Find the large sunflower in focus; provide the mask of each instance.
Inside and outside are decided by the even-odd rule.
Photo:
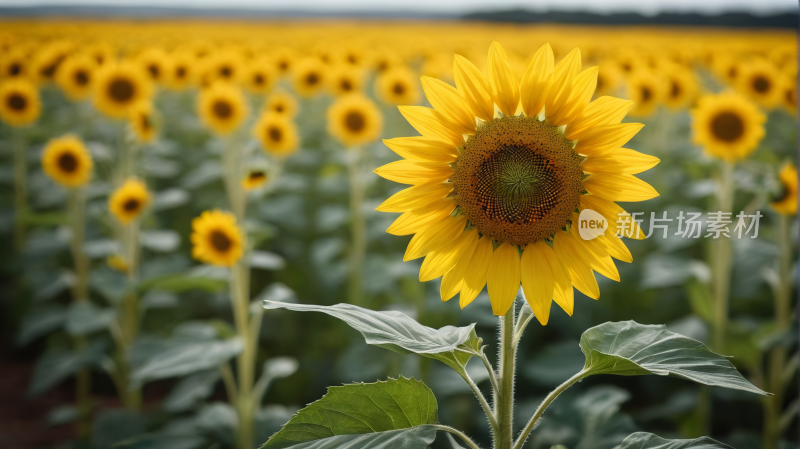
[[[93,84],[93,102],[99,110],[114,118],[123,118],[127,116],[134,105],[151,97],[153,89],[147,75],[139,65],[128,62],[123,62],[118,64],[107,63],[95,73]]]
[[[580,51],[575,49],[556,65],[549,43],[543,46],[529,63],[520,83],[516,80],[501,44],[493,42],[487,59],[488,80],[474,64],[457,54],[454,66],[457,89],[439,80],[423,77],[422,85],[433,108],[401,106],[400,111],[423,136],[385,140],[386,145],[405,158],[375,170],[381,177],[412,186],[394,195],[378,207],[378,211],[403,213],[387,231],[396,235],[414,234],[403,260],[425,257],[420,273],[422,282],[441,277],[441,298],[446,301],[459,292],[461,308],[471,303],[486,284],[494,314],[503,316],[511,306],[521,285],[538,320],[546,325],[552,299],[570,315],[573,310],[573,286],[594,299],[600,294],[593,270],[615,280],[620,279],[611,257],[630,262],[631,254],[614,232],[619,214],[626,214],[614,201],[642,201],[659,195],[652,187],[632,176],[655,165],[659,160],[621,147],[644,125],[621,122],[633,102],[604,96],[590,103],[595,87],[597,67],[581,71]],[[576,212],[590,208],[608,220],[608,231],[592,240],[582,240],[577,231]],[[645,237],[635,226],[631,237]]]
[[[36,86],[24,79],[12,79],[0,82],[0,119],[11,126],[21,126],[28,125],[34,122],[39,118],[41,111],[41,104]]]
[[[226,82],[216,82],[209,87],[202,89],[198,98],[198,113],[204,123],[218,134],[223,135],[230,133],[241,125],[248,113],[248,108],[244,96],[239,88]]]
[[[93,159],[81,140],[71,135],[50,140],[42,153],[42,165],[44,172],[56,182],[66,187],[73,188],[82,186],[89,182],[93,167]]]
[[[763,125],[766,119],[764,115],[757,106],[745,98],[735,93],[728,92],[717,95],[708,95],[701,97],[696,108],[692,110],[692,125],[695,143],[702,146],[708,154],[727,160],[732,161],[744,158],[755,150],[765,133]]]
[[[200,217],[195,218],[192,223],[193,232],[191,236],[193,257],[203,262],[219,266],[233,266],[242,256],[244,252],[244,236],[237,225],[235,216],[231,213],[215,210],[203,212]]]

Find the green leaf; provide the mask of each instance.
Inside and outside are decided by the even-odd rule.
[[[692,279],[685,286],[693,312],[704,320],[709,323],[713,323],[713,299],[710,290],[706,284],[696,279]]]
[[[62,326],[65,320],[66,315],[65,308],[58,304],[40,306],[33,310],[25,316],[20,326],[20,330],[17,336],[17,345],[24,346],[42,336],[54,331]]]
[[[105,343],[97,341],[93,343],[81,351],[75,352],[62,349],[56,349],[46,352],[37,362],[32,378],[29,391],[31,397],[37,396],[81,369],[100,363],[105,349]]]
[[[416,446],[395,445],[403,441],[404,432],[389,436],[384,433],[425,425],[438,424],[438,408],[436,400],[430,389],[420,381],[402,377],[368,384],[352,384],[336,387],[329,387],[328,393],[321,399],[298,411],[296,415],[263,445],[262,449],[303,448],[338,448],[346,442],[360,442],[350,447],[378,447],[372,444],[385,444],[384,448],[399,447],[419,447],[424,449],[427,444]],[[320,441],[312,444],[300,444],[342,436],[350,436],[349,440]],[[435,428],[424,431],[411,432],[435,435]],[[355,435],[369,435],[373,436],[359,441]]]
[[[197,372],[182,379],[171,391],[164,401],[162,407],[169,412],[175,413],[189,410],[199,402],[212,394],[215,384],[219,380],[221,375],[219,369],[213,368],[208,370]]]
[[[226,287],[226,281],[214,278],[195,276],[188,276],[184,274],[173,274],[149,279],[142,282],[139,286],[139,290],[144,291],[151,289],[158,289],[164,291],[178,293],[194,289],[203,290],[214,293],[220,291]]]
[[[294,449],[338,449],[343,447],[352,448],[391,449],[425,449],[433,442],[436,436],[436,427],[432,425],[423,425],[405,429],[360,435],[342,435],[289,446],[262,446],[262,448],[283,447]]]
[[[710,351],[703,343],[667,330],[664,325],[642,325],[632,321],[608,322],[589,329],[581,336],[580,345],[586,358],[583,370],[584,377],[597,374],[610,374],[630,376],[652,374],[677,377],[708,385],[742,390],[764,395],[769,394],[754,386],[741,375],[726,357]]]
[[[474,330],[475,324],[463,327],[446,326],[437,330],[420,324],[403,313],[396,311],[378,312],[348,304],[340,304],[329,306],[295,304],[265,300],[261,303],[265,309],[282,308],[297,311],[313,311],[322,312],[340,319],[353,328],[361,332],[368,344],[375,345],[402,354],[416,353],[423,356],[439,360],[446,364],[464,376],[467,362],[471,357],[480,355],[482,339],[478,338]]]
[[[111,308],[101,308],[87,301],[82,301],[71,304],[67,312],[66,317],[65,327],[68,333],[72,335],[87,335],[107,328],[116,316],[115,310]]]
[[[647,432],[638,432],[630,435],[618,446],[614,449],[732,449],[731,446],[721,443],[708,437],[701,437],[696,439],[684,440],[668,440]]]

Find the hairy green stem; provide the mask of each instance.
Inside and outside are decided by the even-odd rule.
[[[529,435],[550,404],[562,393],[574,384],[583,379],[587,374],[582,370],[560,385],[547,396],[536,410],[534,414],[526,425],[525,427],[514,444],[513,449],[521,449]]]
[[[362,279],[362,272],[366,249],[366,233],[363,209],[364,189],[362,177],[362,159],[361,148],[351,148],[347,150],[350,194],[351,226],[351,237],[350,268],[348,288],[348,296],[350,304],[364,305],[361,291]]]
[[[513,442],[513,414],[515,363],[516,349],[513,343],[515,322],[514,317],[515,308],[513,304],[504,316],[500,318],[500,326],[501,336],[499,356],[499,389],[495,397],[495,413],[497,420],[497,429],[494,433],[494,449],[511,449]]]
[[[731,264],[731,243],[729,238],[721,236],[715,242],[715,252],[713,260],[713,281],[714,305],[713,309],[714,325],[714,349],[722,354],[727,330]],[[724,160],[721,165],[720,184],[718,195],[718,201],[719,211],[726,212],[732,212],[735,187],[733,177],[734,164]]]
[[[478,445],[471,439],[465,434],[459,430],[449,426],[441,425],[433,425],[437,429],[435,430],[447,432],[457,436],[471,449],[480,449]]]
[[[23,139],[19,130],[12,128],[12,142],[14,154],[14,171],[15,233],[14,235],[16,248],[21,251],[24,247],[26,238],[26,225],[25,220],[28,213],[27,170],[27,152]]]
[[[497,419],[492,408],[478,387],[469,375],[465,369],[463,377],[470,387],[481,405],[486,415],[493,432],[493,433],[498,431],[498,424]]]

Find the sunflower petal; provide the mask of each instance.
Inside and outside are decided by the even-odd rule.
[[[621,239],[618,237],[609,228],[604,235],[598,236],[595,240],[603,246],[610,256],[622,261],[630,263],[633,259],[630,251]]]
[[[424,76],[420,79],[427,98],[436,111],[440,112],[447,119],[459,128],[460,134],[474,134],[476,130],[476,122],[475,117],[466,105],[458,91],[453,87],[444,82],[434,78]]]
[[[581,66],[581,56],[579,48],[575,48],[555,66],[550,79],[549,85],[545,99],[545,114],[549,122],[551,116],[556,117],[567,102],[570,96],[575,77],[580,72]]]
[[[399,106],[398,108],[401,113],[412,126],[422,135],[433,139],[452,144],[457,147],[464,144],[463,135],[454,128],[441,112],[421,106]]]
[[[487,281],[489,295],[493,313],[498,316],[504,315],[513,304],[520,287],[520,258],[518,248],[506,241],[494,250],[489,266]]]
[[[570,140],[579,140],[585,132],[599,126],[615,124],[619,124],[635,103],[630,100],[626,100],[608,96],[603,96],[593,101],[587,105],[579,116],[569,122],[565,131],[566,138]]]
[[[420,162],[414,161],[402,160],[387,164],[374,170],[375,173],[384,178],[398,183],[416,185],[434,183],[438,184],[444,182],[453,174],[453,170],[449,164],[437,162]]]
[[[530,117],[538,115],[541,111],[545,104],[545,97],[550,77],[554,69],[554,55],[549,43],[545,43],[537,52],[530,61],[522,78],[520,86],[520,93],[522,108],[526,116]]]
[[[618,271],[607,251],[604,246],[594,239],[590,240],[574,239],[575,246],[581,256],[588,265],[594,270],[608,278],[620,282],[620,277]]]
[[[608,154],[597,157],[590,157],[584,160],[580,165],[582,170],[586,173],[616,173],[637,174],[647,170],[653,167],[659,163],[660,159],[656,157],[625,148],[620,148]]]
[[[411,210],[425,207],[437,200],[447,197],[453,189],[453,183],[430,183],[409,187],[393,195],[376,208],[376,211],[385,212],[405,212]]]
[[[443,248],[455,240],[464,229],[466,223],[466,219],[463,215],[455,218],[448,217],[415,234],[408,246],[403,261],[409,261],[422,257],[433,251]]]
[[[589,193],[614,201],[631,202],[648,200],[659,196],[658,192],[650,185],[632,175],[622,174],[599,173],[591,175],[583,181],[583,186]]]
[[[538,242],[528,245],[522,254],[520,263],[521,283],[527,301],[541,325],[547,325],[549,318],[549,314],[555,286],[555,281],[547,258],[542,252],[552,250],[545,242]]]
[[[520,100],[519,85],[515,77],[505,52],[498,41],[493,41],[490,47],[487,62],[487,68],[489,83],[492,89],[493,101],[504,115],[511,116],[515,115]]]
[[[625,237],[638,240],[644,239],[646,234],[641,229],[639,225],[633,219],[629,213],[625,211],[622,207],[610,200],[593,195],[582,195],[580,198],[580,209],[591,209],[601,214],[608,220],[609,224],[616,224],[615,229],[624,231]],[[623,224],[626,220],[628,224]],[[625,227],[620,229],[623,225]]]
[[[493,120],[494,112],[491,87],[486,79],[479,69],[467,59],[459,55],[455,55],[454,60],[454,78],[459,92],[475,116],[485,121]]]
[[[548,117],[548,121],[551,125],[558,126],[566,125],[581,114],[588,104],[595,90],[597,83],[598,67],[596,66],[585,70],[576,76],[571,91],[569,98],[563,107],[559,110],[555,116]]]
[[[475,238],[470,238],[470,244],[463,250],[452,269],[446,272],[442,279],[440,287],[440,296],[443,302],[450,299],[456,294],[463,289],[466,279],[465,275],[469,268],[471,260],[477,246],[477,232],[475,232]]]
[[[419,278],[420,282],[426,282],[442,276],[452,269],[455,264],[468,249],[471,254],[478,239],[477,231],[473,230],[463,232],[450,244],[440,250],[434,251],[427,255],[420,269]]]
[[[595,127],[584,133],[575,146],[575,152],[591,157],[605,155],[619,148],[630,140],[645,125],[637,123],[619,123],[621,124],[604,125]]]
[[[403,137],[383,140],[384,144],[403,158],[417,161],[436,162],[441,162],[448,163],[456,160],[458,153],[455,147],[451,144],[434,139],[419,136],[417,137]]]
[[[574,237],[562,230],[558,230],[555,237],[553,249],[568,271],[573,285],[580,291],[586,295],[594,299],[598,299],[600,294],[598,284],[591,268],[580,255],[579,251],[575,248]]]
[[[424,209],[417,209],[405,212],[393,222],[386,232],[390,234],[400,236],[413,234],[423,230],[447,216],[449,216],[456,207],[455,201],[451,198],[445,198],[434,202]]]
[[[568,315],[572,316],[574,308],[574,294],[571,277],[569,272],[557,255],[556,252],[545,243],[550,251],[544,250],[543,254],[547,260],[554,280],[554,286],[553,299]]]
[[[462,309],[472,302],[482,290],[486,284],[487,280],[489,267],[493,253],[493,245],[491,241],[487,236],[479,239],[464,274],[464,279],[459,300],[459,304]]]

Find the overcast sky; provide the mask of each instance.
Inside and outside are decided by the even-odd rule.
[[[0,6],[70,5],[74,4],[87,5],[176,6],[199,7],[243,7],[270,10],[311,10],[344,12],[351,11],[405,11],[438,12],[456,14],[480,10],[491,10],[518,7],[536,10],[558,9],[563,10],[589,10],[597,12],[634,11],[649,14],[665,11],[716,13],[727,11],[747,11],[766,14],[774,12],[797,11],[798,5],[795,0],[605,0],[601,1],[581,0],[537,0],[533,1],[505,0],[342,0],[335,1],[322,0],[172,0],[0,0]]]

